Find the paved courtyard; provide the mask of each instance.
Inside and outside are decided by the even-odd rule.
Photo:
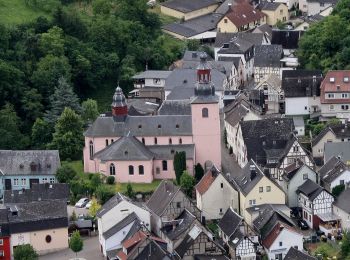
[[[78,258],[82,259],[91,260],[100,260],[104,259],[101,253],[100,252],[98,240],[98,236],[96,236],[92,237],[84,238],[84,244],[83,249],[82,251],[78,253]],[[39,257],[39,260],[64,260],[75,259],[75,254],[70,248],[54,253],[48,254],[44,256]]]

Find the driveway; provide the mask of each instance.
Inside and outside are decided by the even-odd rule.
[[[78,253],[77,257],[81,259],[92,260],[103,260],[104,258],[100,251],[98,239],[98,235],[93,237],[83,238],[84,242],[82,251]],[[68,249],[53,253],[42,256],[39,257],[39,260],[66,260],[73,259],[75,258],[75,254],[72,250],[68,248]]]

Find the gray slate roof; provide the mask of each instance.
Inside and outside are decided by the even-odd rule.
[[[4,175],[55,175],[57,170],[60,166],[60,160],[58,150],[27,150],[23,151],[15,150],[0,150],[0,172]],[[31,165],[34,165],[35,169],[36,170],[32,169]]]
[[[69,196],[69,185],[64,183],[58,183],[52,184],[47,183],[43,184],[33,184],[32,189],[18,190],[4,190],[4,204],[23,203],[28,203],[33,201],[56,200],[62,200],[66,202]]]
[[[263,177],[264,175],[262,171],[255,162],[251,159],[242,169],[241,171],[236,174],[232,175],[231,175],[241,192],[246,196],[256,185]],[[251,166],[255,166],[255,172],[256,174],[254,178],[251,178],[251,172],[250,168]]]
[[[232,208],[228,208],[221,220],[219,221],[218,225],[219,227],[226,236],[230,237],[239,227],[243,219],[243,218],[236,213]]]
[[[223,16],[221,14],[213,13],[206,15],[200,16],[189,20],[176,22],[162,26],[163,30],[178,34],[187,38],[206,32],[215,30],[218,23],[222,17]]]
[[[185,232],[188,232],[193,222],[195,221],[196,217],[190,213],[187,209],[184,209],[182,213],[174,220],[170,222],[169,221],[169,225],[164,225],[161,229],[162,233],[164,233],[171,241],[178,239],[179,236]]]
[[[154,79],[152,78],[166,79],[171,73],[171,71],[159,70],[147,70],[143,72],[137,74],[132,77],[134,79]]]
[[[180,187],[174,185],[172,181],[163,180],[159,185],[152,195],[148,201],[146,205],[150,210],[158,216],[161,216],[166,208],[170,203],[176,195],[179,190],[180,192]]]
[[[283,50],[281,45],[257,45],[259,46],[255,46],[255,51],[254,66],[257,67],[281,67],[281,63],[280,61],[283,56]]]
[[[181,86],[185,88],[189,88],[194,89],[197,81],[197,70],[195,69],[174,69],[171,74],[167,79],[165,85],[165,90],[170,91],[174,88],[177,87]],[[223,84],[226,77],[225,74],[215,69],[211,69],[211,79],[217,91],[223,91]]]
[[[241,120],[243,118],[249,113],[249,111],[245,106],[240,103],[231,110],[225,114],[225,121],[229,123],[232,126],[236,126]]]
[[[182,87],[184,86],[179,86],[173,88],[170,93],[167,97],[167,100],[174,101],[187,101],[189,102],[194,95],[195,90],[195,86],[191,87],[192,86]]]
[[[173,159],[176,152],[180,152],[184,151],[186,154],[186,159],[194,159],[194,155],[195,149],[194,144],[182,144],[178,145],[151,145],[147,146],[147,149],[153,153],[155,159],[164,160],[168,160]]]
[[[149,151],[145,145],[136,138],[132,136],[123,136],[102,150],[98,152],[94,155],[94,158],[97,158],[104,162],[105,161],[112,161],[116,160],[121,161],[139,161],[150,160],[154,157],[153,153]]]
[[[347,188],[346,190],[341,193],[334,203],[335,206],[341,209],[347,213],[350,214],[350,205],[349,201],[350,195],[350,188]]]
[[[101,218],[104,215],[110,210],[114,208],[116,206],[122,201],[127,201],[138,206],[142,206],[134,202],[130,199],[119,192],[116,194],[103,205],[102,206],[99,210],[96,215],[97,218]]]
[[[297,249],[293,248],[295,247],[290,247],[290,248],[285,257],[284,260],[314,260],[318,259],[314,257],[309,255],[306,253],[302,252]]]
[[[243,32],[233,33],[222,33],[218,32],[215,41],[214,47],[219,48],[223,47],[223,44],[228,43],[229,43],[235,39],[240,39],[254,45],[261,45],[263,42],[263,34],[261,33],[255,33],[247,32],[241,33]]]
[[[263,33],[271,42],[272,36],[272,29],[268,24],[265,24],[261,25],[257,27],[253,30],[253,33]]]
[[[282,3],[273,2],[269,2],[265,1],[263,2],[262,2],[257,6],[257,10],[258,9],[262,11],[264,10],[269,11],[273,11],[277,9]]]
[[[323,191],[325,191],[325,189],[314,182],[312,180],[308,179],[302,185],[298,187],[297,191],[303,194],[307,197],[312,201]]]
[[[136,221],[136,222],[140,223],[140,221],[136,214],[133,212],[127,216],[102,234],[105,239],[107,239],[114,235],[122,229],[132,223]]]
[[[322,181],[325,183],[330,183],[343,174],[344,170],[348,169],[347,168],[345,164],[341,160],[334,156],[333,156],[319,169],[319,173]]]
[[[346,162],[350,161],[350,147],[349,142],[336,142],[332,143],[325,143],[324,150],[324,157],[325,161],[329,160],[331,157],[336,156],[340,156],[340,158],[344,163],[348,163]]]
[[[161,115],[191,115],[191,107],[190,100],[164,100],[161,106],[158,111],[158,114]]]
[[[176,136],[183,135],[187,136],[192,135],[192,120],[191,116],[177,115],[159,115],[155,116],[127,116],[124,122],[118,122],[114,121],[113,117],[98,117],[83,135],[90,137],[112,137],[125,136],[129,134],[132,136]],[[175,128],[177,124],[179,127]]]
[[[171,0],[161,3],[161,5],[178,11],[180,12],[187,13],[217,4],[220,3],[216,0],[190,0],[192,1],[184,0]]]
[[[312,140],[312,144],[314,145],[318,143],[328,132],[329,131],[333,132],[334,135],[339,139],[343,139],[350,138],[350,124],[348,123],[347,125],[339,123],[335,124],[333,124],[328,126],[324,129]]]

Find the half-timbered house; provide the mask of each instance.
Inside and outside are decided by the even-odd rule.
[[[236,213],[232,208],[228,208],[226,212],[222,219],[218,222],[219,231],[219,235],[226,245],[228,246],[231,259],[255,259],[256,253],[257,244],[252,241],[250,237],[247,236],[243,218]]]
[[[297,191],[299,195],[298,197],[299,205],[302,209],[302,215],[303,219],[307,222],[310,227],[318,229],[318,228],[326,233],[326,234],[331,232],[338,227],[339,221],[339,217],[332,213],[332,205],[334,201],[334,197],[327,191],[322,187],[310,180],[306,180],[304,184],[299,187]]]
[[[159,185],[150,198],[146,205],[151,213],[151,223],[152,231],[160,237],[160,230],[164,223],[166,223],[175,219],[186,209],[194,215],[199,220],[201,216],[200,210],[196,206],[184,193],[179,187],[175,185],[170,181],[163,180]]]

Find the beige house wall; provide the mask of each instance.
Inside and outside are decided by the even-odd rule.
[[[323,157],[324,153],[324,147],[325,143],[330,142],[338,142],[341,140],[336,139],[335,135],[330,131],[328,131],[317,144],[312,146],[312,151],[313,157]]]
[[[286,196],[284,192],[265,176],[255,185],[255,186],[247,196],[244,196],[241,192],[240,197],[240,212],[244,219],[247,219],[250,223],[250,218],[249,214],[246,209],[253,206],[257,206],[263,204],[285,204],[286,200]],[[250,205],[249,202],[251,200],[255,200],[256,204],[254,205]],[[271,187],[271,189],[268,193],[266,190],[267,185]],[[263,192],[259,192],[259,187],[263,187]]]
[[[68,248],[68,229],[66,228],[60,228],[56,229],[52,229],[32,232],[29,232],[30,236],[31,245],[32,245],[39,255],[46,254],[52,252],[57,251]],[[50,235],[51,237],[51,242],[49,243],[46,242],[46,236],[47,236]]]
[[[218,32],[227,33],[233,33],[238,32],[238,29],[225,15],[220,21],[217,26],[217,30]]]
[[[272,26],[276,25],[277,22],[280,21],[284,22],[289,20],[289,15],[288,8],[286,5],[282,4],[280,4],[277,9],[272,11],[270,10],[263,10],[261,11],[267,15],[267,24]]]
[[[174,9],[169,8],[161,5],[161,13],[170,16],[175,17],[175,18],[187,20],[201,16],[214,12],[217,9],[218,5],[219,4],[215,4],[201,9],[186,13],[178,11]]]

